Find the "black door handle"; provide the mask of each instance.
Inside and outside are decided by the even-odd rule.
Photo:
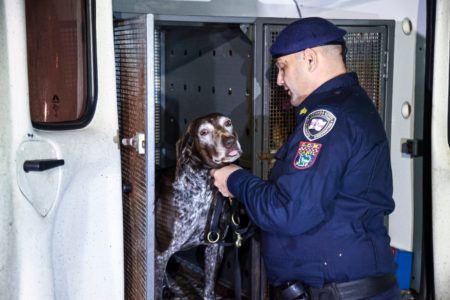
[[[64,160],[62,159],[44,159],[40,160],[28,160],[24,162],[23,166],[24,172],[37,171],[39,172],[47,170],[60,166],[64,165]]]

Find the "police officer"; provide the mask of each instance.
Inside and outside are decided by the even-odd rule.
[[[276,154],[276,162],[266,182],[236,165],[230,165],[211,172],[214,178],[214,183],[224,196],[231,196],[243,203],[250,218],[261,230],[261,246],[268,279],[277,291],[278,299],[400,299],[399,289],[394,274],[396,267],[390,247],[390,241],[383,219],[394,210],[392,178],[388,141],[380,118],[371,100],[359,84],[356,74],[347,72],[344,61],[345,43],[343,37],[346,32],[323,18],[302,18],[288,26],[281,32],[270,50],[278,68],[277,84],[284,87],[291,97],[290,102],[296,109],[297,124],[295,130]]]

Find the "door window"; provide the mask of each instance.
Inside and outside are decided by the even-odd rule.
[[[62,129],[79,128],[85,126],[92,118],[95,106],[95,85],[93,57],[94,50],[92,20],[92,5],[90,0],[26,0],[26,16],[28,67],[29,90],[31,119],[34,127],[42,129]]]

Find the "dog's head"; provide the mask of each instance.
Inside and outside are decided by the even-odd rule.
[[[190,123],[184,136],[177,141],[177,169],[180,169],[182,165],[189,164],[195,168],[217,168],[223,166],[236,160],[241,156],[242,150],[231,120],[227,117],[218,113],[213,113],[196,119]]]

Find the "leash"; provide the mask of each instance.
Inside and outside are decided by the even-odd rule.
[[[246,227],[240,227],[239,202],[230,198],[228,201],[219,193],[214,208],[210,224],[210,230],[206,233],[206,241],[212,244],[219,243],[224,246],[234,246],[234,287],[235,299],[241,299],[242,286],[241,273],[239,258],[239,249],[244,241],[254,235],[256,227],[249,221]],[[227,202],[230,202],[230,218],[222,236],[220,233],[220,220]],[[232,235],[231,241],[226,241],[226,238],[231,234],[227,231],[230,226]]]
[[[248,224],[244,227],[240,227],[239,206],[238,201],[230,199],[231,203],[231,226],[233,231],[234,241],[234,249],[235,254],[234,269],[234,285],[235,299],[240,300],[242,291],[241,282],[242,284],[241,276],[241,272],[239,258],[239,249],[242,245],[242,242],[254,235],[256,228],[249,220]]]

